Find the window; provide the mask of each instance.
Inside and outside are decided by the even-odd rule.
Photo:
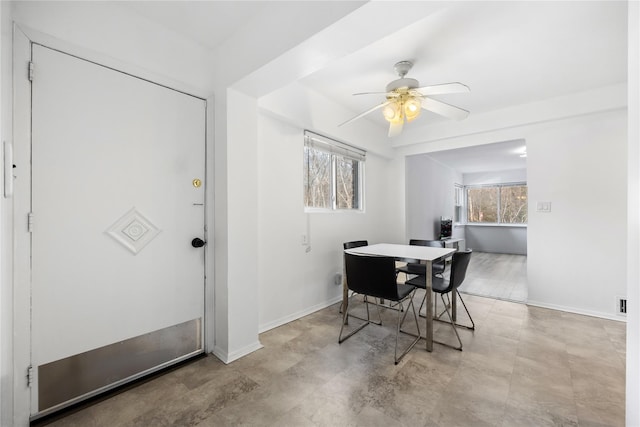
[[[455,193],[454,202],[454,223],[458,224],[463,222],[463,218],[464,192],[464,187],[458,184],[454,184],[454,195]]]
[[[362,210],[362,192],[363,170],[366,153],[354,147],[310,132],[305,131],[304,155],[304,201],[306,209],[315,210]]]
[[[515,224],[527,224],[527,209],[528,201],[526,184],[519,183],[517,184],[510,184],[479,186],[470,186],[466,187],[467,193],[467,223],[492,223]]]

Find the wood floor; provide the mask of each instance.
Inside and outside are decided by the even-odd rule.
[[[523,255],[499,254],[475,252],[472,255],[466,279],[460,288],[460,292],[515,302],[526,302],[528,297],[527,284],[527,257]]]
[[[341,426],[503,426],[625,426],[625,323],[528,306],[524,304],[462,294],[477,325],[475,331],[459,330],[465,348],[458,351],[436,344],[432,353],[427,352],[422,341],[396,366],[393,362],[396,311],[383,310],[383,326],[369,325],[342,344],[337,344],[341,320],[337,304],[259,335],[264,348],[227,365],[211,356],[198,360],[50,423],[56,427],[79,426]],[[454,339],[450,325],[436,322],[435,339],[448,341]],[[464,310],[459,309],[459,321],[466,321]],[[349,327],[357,327],[357,320],[352,319]],[[359,301],[353,308],[364,310]]]

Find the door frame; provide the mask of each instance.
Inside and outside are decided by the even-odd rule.
[[[205,128],[205,240],[213,242],[214,185],[212,181],[214,160],[213,145],[214,102],[211,94],[201,95],[184,83],[172,81],[166,77],[143,70],[135,66],[33,30],[25,29],[14,23],[13,28],[13,137],[14,191],[9,203],[13,205],[8,227],[13,233],[10,244],[10,256],[6,266],[12,268],[13,307],[13,339],[11,352],[13,356],[13,376],[12,417],[16,426],[29,426],[31,412],[30,388],[28,382],[28,374],[31,361],[31,308],[30,304],[31,284],[31,236],[28,230],[28,216],[31,206],[31,85],[28,76],[28,64],[31,59],[32,44],[38,44],[112,69],[204,100],[206,117]],[[204,246],[205,258],[204,285],[204,353],[211,353],[215,343],[214,306],[214,244]]]

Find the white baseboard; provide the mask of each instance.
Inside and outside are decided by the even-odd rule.
[[[259,334],[269,330],[301,318],[332,305],[342,300],[341,295],[328,301],[312,306],[300,311],[276,320],[259,326]],[[256,342],[243,348],[230,352],[227,351],[215,345],[211,353],[226,364],[228,364],[242,357],[262,348],[264,347],[258,340]]]
[[[236,351],[228,352],[216,346],[215,345],[212,354],[226,364],[230,363],[259,349],[263,348],[263,345],[258,341],[255,342]]]
[[[342,296],[339,296],[328,301],[312,306],[300,311],[286,316],[259,326],[259,333],[262,333],[295,320],[299,319],[305,316],[330,306],[342,300]]]
[[[544,308],[552,309],[572,313],[594,317],[602,318],[610,320],[618,321],[626,323],[626,317],[609,313],[600,312],[588,310],[579,309],[579,308],[563,306],[536,301],[529,300],[525,303],[528,305]]]

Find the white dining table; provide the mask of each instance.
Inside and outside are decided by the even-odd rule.
[[[433,305],[432,282],[432,267],[433,263],[444,259],[457,250],[454,248],[442,248],[412,245],[381,243],[344,250],[344,252],[349,254],[383,256],[392,257],[399,261],[412,261],[417,260],[424,261],[426,265],[426,332],[425,337],[427,351],[432,351],[433,347]],[[343,276],[343,300],[342,309],[346,311],[348,303],[348,286],[346,280],[346,273]]]

